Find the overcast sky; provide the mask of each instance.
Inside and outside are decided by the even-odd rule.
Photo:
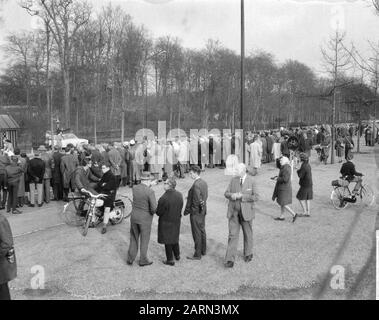
[[[277,62],[281,63],[288,59],[296,59],[306,64],[319,74],[322,69],[320,48],[334,32],[337,20],[339,27],[345,29],[348,43],[352,42],[365,54],[369,57],[369,48],[367,40],[379,43],[379,18],[370,4],[370,0],[348,0],[344,1],[332,0],[327,1],[307,0],[245,0],[245,17],[246,55],[256,49],[264,50],[273,54]],[[180,38],[184,47],[189,48],[203,48],[208,38],[218,40],[225,46],[240,54],[240,0],[119,0],[110,2],[123,7],[132,17],[135,23],[144,25],[150,31],[153,38],[165,35],[169,35]],[[3,9],[3,23],[0,28],[0,45],[7,33],[22,29],[31,29],[34,23],[24,10],[18,7],[16,0],[8,0]],[[108,4],[111,0],[91,0],[96,10]],[[4,67],[3,59],[0,59],[0,66]]]

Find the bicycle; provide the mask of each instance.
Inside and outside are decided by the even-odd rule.
[[[333,188],[330,198],[333,205],[335,209],[339,210],[344,209],[351,203],[356,203],[359,198],[363,204],[368,207],[373,205],[375,198],[374,193],[371,187],[367,184],[362,183],[357,193],[354,197],[349,187],[350,183],[344,177],[340,177],[340,180],[335,180],[332,182]]]

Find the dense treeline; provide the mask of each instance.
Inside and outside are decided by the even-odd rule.
[[[9,66],[0,79],[0,105],[25,105],[27,112],[17,115],[23,126],[36,127],[42,132],[49,129],[50,110],[55,118],[59,117],[64,127],[68,127],[80,135],[92,137],[95,124],[98,131],[111,130],[121,130],[121,116],[125,115],[126,137],[145,125],[147,108],[147,125],[155,131],[157,120],[167,120],[167,128],[233,128],[234,123],[239,123],[240,83],[240,56],[217,41],[209,40],[201,50],[190,50],[183,47],[179,39],[168,36],[153,40],[147,29],[134,23],[132,17],[121,8],[109,5],[96,14],[86,1],[57,0],[36,0],[41,21],[41,30],[8,35],[7,44],[2,49],[7,53]],[[262,129],[290,125],[324,123],[331,121],[331,100],[328,93],[333,85],[333,80],[319,77],[305,64],[292,59],[279,64],[271,53],[256,51],[246,56],[245,125],[247,129]],[[337,82],[346,84],[336,97],[336,121],[351,121],[354,115],[352,103],[346,103],[346,94],[350,81],[340,73]],[[37,10],[27,5],[30,1],[23,6],[32,14],[37,14]],[[368,117],[371,110],[366,108],[362,118]]]

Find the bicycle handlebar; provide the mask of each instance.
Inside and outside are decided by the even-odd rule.
[[[108,197],[108,195],[100,193],[101,194],[95,195],[90,192],[91,191],[85,190],[81,192],[83,192],[89,194],[90,197],[94,199],[97,199],[103,197]]]

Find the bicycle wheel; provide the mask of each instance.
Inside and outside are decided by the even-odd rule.
[[[372,189],[369,185],[365,184],[361,187],[360,197],[363,205],[366,206],[372,206],[374,202],[375,199],[373,190]]]
[[[66,224],[73,226],[78,226],[83,225],[84,219],[84,217],[81,217],[78,213],[78,209],[81,199],[74,199],[64,205],[62,212],[62,218]]]
[[[132,210],[132,205],[133,207],[132,201],[129,197],[125,196],[124,195],[123,200],[125,206],[124,213],[124,217],[126,218],[130,217]]]
[[[346,197],[349,196],[349,193],[347,188],[343,187],[337,187],[333,189],[331,195],[331,201],[335,209],[339,210],[343,209],[347,207],[349,203],[343,200],[345,196]]]
[[[84,236],[86,236],[88,232],[89,224],[90,226],[91,218],[90,211],[88,211],[88,214],[87,212],[85,223],[83,227],[82,234]]]

